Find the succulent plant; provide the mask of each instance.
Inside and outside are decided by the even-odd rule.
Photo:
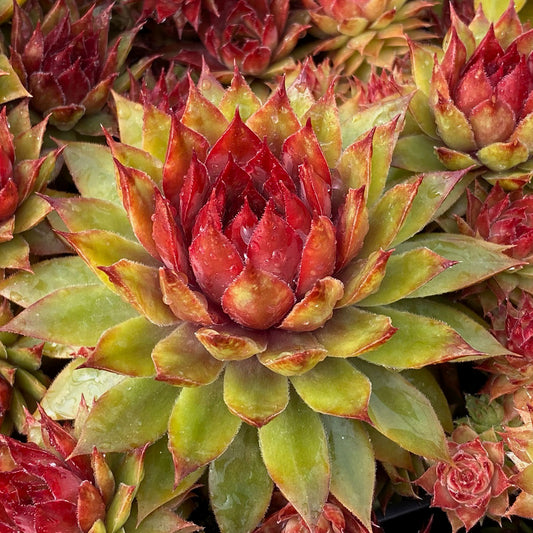
[[[227,90],[205,71],[197,85],[191,82],[185,110],[176,117],[115,95],[121,142],[108,136],[108,147],[87,143],[68,143],[63,156],[81,196],[48,199],[63,221],[57,231],[79,256],[54,259],[36,265],[32,283],[23,272],[3,281],[0,293],[25,308],[2,329],[50,341],[87,347],[83,366],[100,369],[102,380],[112,372],[122,377],[97,399],[82,427],[74,455],[88,453],[96,445],[101,452],[126,452],[150,443],[168,442],[177,484],[208,467],[210,501],[222,531],[249,531],[261,520],[270,500],[274,482],[310,528],[317,524],[330,493],[369,530],[376,457],[394,462],[382,442],[422,456],[445,460],[449,457],[440,420],[449,420],[448,408],[434,377],[421,367],[445,361],[509,354],[467,311],[427,297],[459,289],[519,264],[497,245],[463,235],[416,234],[442,210],[464,171],[430,173],[387,184],[392,152],[406,112],[408,96],[371,106],[355,115],[335,103],[331,89],[317,101],[298,79],[293,87],[281,82],[262,103],[237,72]],[[71,365],[57,379],[65,392],[75,387],[77,371]],[[399,371],[416,368],[404,377]]]
[[[380,2],[353,0],[344,1],[330,0],[302,0],[303,6],[309,10],[312,26],[310,33],[319,38],[312,53],[326,52],[332,58],[334,66],[342,69],[344,73],[349,75],[357,73],[359,77],[367,75],[369,65],[382,68],[391,68],[397,59],[408,52],[407,40],[427,40],[432,34],[426,29],[431,25],[428,20],[424,20],[423,11],[434,4],[430,1],[420,0],[385,0]]]
[[[30,242],[36,233],[46,233],[46,229],[44,219],[51,210],[47,202],[37,196],[36,192],[43,192],[54,176],[55,166],[60,150],[53,150],[41,156],[42,143],[47,121],[45,120],[32,127],[26,99],[7,113],[5,106],[0,113],[0,134],[2,141],[0,152],[0,268],[21,269],[29,269]],[[51,247],[48,253],[53,253],[57,248]],[[52,234],[49,239],[55,239]]]
[[[49,116],[49,123],[62,130],[70,130],[77,125],[86,133],[101,134],[99,123],[103,118],[99,113],[105,105],[112,87],[124,65],[138,27],[123,33],[112,43],[108,45],[111,4],[96,7],[94,3],[82,16],[63,0],[57,0],[48,13],[35,24],[23,8],[15,7],[11,38],[11,62],[20,78],[32,95],[30,104],[33,109],[44,116]],[[80,120],[91,115],[97,115],[96,126],[87,119],[80,124]]]
[[[472,429],[466,426],[460,426],[454,432],[449,442],[452,463],[438,462],[430,467],[422,477],[417,480],[417,484],[433,495],[432,504],[446,511],[454,533],[464,526],[467,532],[479,521],[487,515],[499,521],[509,508],[509,489],[511,485],[508,475],[504,469],[504,447],[502,442],[483,441]]]
[[[398,166],[414,170],[418,168],[478,168],[490,182],[499,181],[507,187],[514,187],[530,178],[530,129],[533,80],[528,65],[531,48],[530,32],[521,24],[513,5],[510,6],[496,23],[490,24],[481,8],[468,27],[452,12],[452,25],[443,51],[412,43],[412,60],[414,77],[418,90],[411,104],[411,110],[422,132],[411,132],[399,145],[395,160]],[[416,144],[419,150],[415,155],[409,152]]]
[[[26,424],[31,428],[30,434],[34,441],[24,443],[0,434],[0,485],[4,491],[0,504],[0,515],[2,519],[2,530],[6,532],[24,531],[29,533],[61,531],[61,533],[120,533],[158,531],[174,532],[199,530],[191,523],[186,521],[168,509],[159,508],[145,521],[128,520],[135,497],[142,489],[146,449],[132,451],[128,454],[106,457],[95,449],[89,454],[70,457],[76,446],[74,431],[52,420],[43,410],[39,409],[37,418],[27,415]],[[135,507],[131,518],[135,518]]]
[[[292,9],[289,0],[262,0],[258,1],[238,0],[221,2],[205,3],[198,2],[193,4],[202,4],[201,16],[196,16],[198,37],[204,45],[200,48],[194,46],[188,50],[187,43],[182,43],[182,48],[175,59],[200,68],[205,60],[211,69],[220,76],[230,79],[235,64],[243,75],[271,77],[283,71],[294,63],[294,59],[289,55],[307,29],[305,12]]]

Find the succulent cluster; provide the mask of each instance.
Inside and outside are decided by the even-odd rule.
[[[0,1],[3,54],[0,63],[0,531],[32,533],[183,533],[203,530],[227,533],[368,533],[382,531],[377,514],[410,497],[422,497],[445,512],[452,531],[473,530],[485,520],[533,518],[532,447],[533,202],[529,200],[533,155],[533,14],[525,2],[392,0],[133,0],[121,1],[29,0],[7,5]]]

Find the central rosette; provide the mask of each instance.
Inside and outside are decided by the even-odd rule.
[[[237,114],[226,131],[207,152],[204,146],[195,147],[188,170],[178,184],[174,179],[163,183],[163,193],[156,191],[153,221],[153,240],[158,254],[166,267],[159,272],[164,298],[178,318],[204,324],[224,323],[229,319],[248,328],[267,329],[273,326],[298,331],[310,331],[322,326],[331,315],[334,305],[343,295],[343,283],[331,276],[345,265],[359,251],[366,228],[357,235],[343,233],[346,222],[345,192],[339,179],[336,183],[309,122],[287,138],[277,156],[271,150],[266,139],[262,140],[244,124]],[[362,199],[363,189],[353,192]],[[362,221],[364,208],[358,218]]]

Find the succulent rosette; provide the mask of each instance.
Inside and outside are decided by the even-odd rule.
[[[367,74],[368,66],[391,68],[398,57],[408,52],[407,40],[426,40],[433,35],[426,29],[431,25],[423,16],[423,11],[434,4],[430,1],[420,0],[383,1],[379,2],[352,0],[345,1],[329,0],[303,0],[302,4],[309,10],[312,26],[310,33],[319,39],[315,44],[314,53],[325,52],[332,58],[334,66],[342,68],[344,73],[350,75],[357,73],[361,75]]]
[[[57,232],[77,254],[36,264],[34,277],[17,273],[2,282],[0,293],[25,308],[2,329],[54,342],[88,347],[82,369],[76,360],[57,377],[43,401],[47,409],[56,410],[72,390],[81,390],[79,372],[91,371],[108,383],[83,424],[75,453],[87,453],[96,445],[101,452],[123,452],[167,438],[177,483],[208,468],[210,499],[221,531],[251,531],[265,514],[275,483],[311,529],[318,523],[330,493],[370,531],[376,458],[394,463],[383,445],[372,446],[366,429],[381,443],[392,441],[413,454],[445,460],[449,457],[440,420],[449,420],[448,406],[433,376],[422,367],[445,361],[509,354],[466,310],[425,298],[464,287],[520,263],[492,243],[462,235],[416,234],[434,218],[465,171],[441,172],[412,176],[398,183],[387,183],[389,166],[409,100],[405,97],[369,107],[357,114],[336,105],[332,88],[318,100],[302,89],[303,77],[287,87],[282,81],[262,103],[237,72],[226,90],[205,70],[197,85],[191,82],[184,112],[174,115],[115,96],[121,142],[108,137],[108,147],[87,143],[68,143],[63,155],[81,196],[48,198],[62,220]],[[412,369],[406,378],[399,371]]]
[[[139,501],[132,507],[135,497],[143,492],[144,464],[151,466],[151,451],[140,449],[108,459],[95,449],[89,454],[70,457],[76,446],[76,439],[72,431],[49,418],[41,408],[36,419],[28,414],[26,422],[35,441],[24,443],[0,434],[0,484],[3,496],[0,502],[0,515],[2,519],[2,531],[9,532],[22,531],[30,533],[60,531],[64,533],[93,533],[147,531],[190,532],[199,530],[169,509],[157,508],[146,521],[136,521],[136,511]]]
[[[58,245],[50,247],[48,253],[56,253],[59,247],[64,251],[64,247],[47,229],[45,218],[51,210],[46,201],[38,197],[35,193],[44,191],[54,176],[55,164],[60,151],[56,150],[49,151],[46,155],[41,155],[43,138],[47,122],[45,120],[32,127],[26,100],[8,112],[5,106],[0,113],[0,136],[1,140],[0,157],[0,268],[30,269],[29,256],[31,250],[35,253],[45,252],[42,245],[45,241],[49,244],[57,241]],[[41,244],[34,242],[42,238]]]
[[[464,526],[467,532],[486,515],[500,521],[508,509],[509,503],[508,493],[511,484],[504,469],[505,456],[503,442],[484,441],[468,426],[460,426],[455,430],[449,443],[452,463],[437,462],[426,471],[424,475],[417,480],[417,484],[433,495],[432,506],[439,507],[446,512],[454,533]]]
[[[443,51],[411,43],[413,71],[418,90],[411,104],[411,110],[423,133],[414,133],[406,137],[399,145],[394,164],[408,169],[425,168],[479,168],[487,179],[494,181],[501,180],[508,188],[528,181],[531,173],[531,133],[533,92],[533,80],[531,68],[532,33],[520,21],[512,3],[497,22],[490,24],[480,6],[473,21],[467,27],[452,10],[452,25]],[[416,144],[419,153],[409,153]]]
[[[11,61],[16,72],[32,96],[30,103],[32,109],[43,115],[49,115],[49,122],[61,130],[69,130],[78,125],[85,132],[100,134],[100,122],[104,119],[99,113],[105,105],[111,89],[125,62],[138,28],[127,31],[118,36],[113,43],[108,44],[111,5],[103,6],[92,5],[83,16],[63,0],[58,0],[45,16],[35,24],[23,8],[16,7],[12,26],[11,43]],[[87,118],[79,124],[80,119],[97,115],[97,125],[93,126]]]
[[[178,60],[199,68],[205,59],[211,69],[219,75],[230,79],[235,64],[243,75],[263,77],[272,77],[295,63],[290,54],[307,28],[305,11],[291,9],[289,0],[261,0],[257,1],[239,0],[216,2],[211,7],[203,6],[197,29],[197,36],[204,45],[200,49],[196,46],[188,47],[186,42],[182,43],[182,49],[177,56]]]

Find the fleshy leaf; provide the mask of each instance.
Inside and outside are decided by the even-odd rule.
[[[0,269],[15,268],[31,271],[29,259],[30,248],[29,248],[28,244],[22,236],[17,235],[6,242],[0,243]]]
[[[161,326],[166,326],[176,323],[177,319],[168,306],[164,303],[159,280],[159,269],[124,259],[117,262],[107,267],[99,267],[109,278],[115,289],[119,294],[142,314],[146,316],[152,322]]]
[[[194,335],[196,329],[192,324],[185,322],[177,326],[175,330],[157,344],[152,352],[152,356],[157,372],[158,379],[179,385],[192,386],[205,385],[214,381],[220,372],[223,366],[222,362],[212,357]]]
[[[115,103],[121,142],[138,148],[142,148],[142,135],[143,113],[143,107],[140,103],[134,102],[112,91],[112,95]]]
[[[370,383],[367,378],[346,361],[341,359],[327,358],[312,369],[301,375],[292,377],[291,382],[298,393],[305,403],[315,411],[330,415],[367,420],[366,412],[371,390]]]
[[[360,301],[359,305],[363,306],[384,305],[404,298],[455,263],[446,259],[426,248],[417,248],[403,253],[403,254],[392,254],[387,263],[385,275],[377,291]]]
[[[85,360],[81,358],[77,358],[67,364],[54,380],[41,401],[41,406],[52,419],[62,419],[71,420],[76,418],[83,397],[89,405],[109,389],[123,380],[124,376],[114,373],[92,368],[78,368]]]
[[[489,331],[486,324],[482,321],[467,308],[456,303],[452,306],[440,301],[437,299],[427,299],[418,298],[414,299],[408,299],[401,302],[397,302],[391,306],[396,309],[429,317],[442,321],[447,324],[460,334],[463,339],[471,346],[474,351],[483,356],[494,356],[511,355],[512,353],[499,343],[494,336]]]
[[[88,143],[75,142],[68,143],[63,153],[64,159],[77,188],[84,197],[92,197],[97,198],[121,205],[122,203],[117,192],[113,159],[109,148],[100,144]]]
[[[6,55],[0,53],[0,71],[4,74],[0,76],[0,103],[3,104],[12,100],[20,98],[25,98],[31,96],[24,87],[14,70],[9,60]]]
[[[69,256],[43,261],[32,266],[34,272],[18,272],[0,282],[0,294],[23,307],[27,307],[48,294],[58,289],[74,286],[96,284],[98,279],[81,258]]]
[[[331,458],[331,475],[330,492],[348,509],[356,516],[369,531],[371,530],[371,510],[374,490],[375,470],[375,463],[373,450],[368,436],[360,422],[328,416],[322,418],[328,438],[329,449]]]
[[[134,377],[146,377],[155,375],[155,368],[151,356],[153,348],[162,338],[170,333],[169,328],[162,328],[153,324],[143,317],[139,316],[125,321],[105,331],[99,340],[94,350],[90,355],[87,362],[88,366],[107,370]]]
[[[503,253],[501,246],[468,236],[456,234],[424,234],[418,235],[398,246],[395,250],[399,253],[418,247],[426,247],[445,258],[458,262],[440,274],[412,293],[408,297],[421,297],[444,293],[458,290],[488,278],[498,273],[521,264],[518,260],[512,258]]]
[[[144,467],[144,476],[140,484],[136,495],[136,499],[138,507],[138,518],[141,522],[151,513],[166,503],[171,501],[191,487],[202,473],[201,468],[184,479],[178,486],[174,486],[174,473],[172,457],[168,449],[168,441],[165,436],[153,444],[146,450],[143,463]]]
[[[57,290],[38,301],[20,313],[6,326],[5,330],[62,344],[81,346],[95,346],[101,334],[107,329],[136,315],[132,307],[102,285],[85,285],[87,286],[69,287]],[[72,324],[77,324],[76,328],[72,328]]]
[[[369,377],[372,384],[372,391],[368,412],[374,426],[387,437],[405,449],[420,456],[448,461],[449,459],[445,434],[429,401],[426,397],[399,374],[355,359],[354,364]]]
[[[264,462],[272,479],[312,530],[316,524],[328,496],[330,475],[330,469],[326,436],[319,416],[306,406],[295,394],[285,411],[265,426],[259,429],[259,439]]]
[[[389,306],[371,308],[378,313],[381,313],[391,318],[393,326],[397,328],[395,335],[386,343],[360,356],[364,359],[378,365],[400,369],[411,368],[419,368],[426,365],[448,361],[467,356],[477,355],[479,353],[466,343],[455,330],[443,322],[426,316],[413,314],[390,307]]]
[[[101,453],[129,451],[157,440],[164,434],[167,428],[168,420],[180,389],[166,383],[156,381],[151,378],[127,378],[109,390],[99,398],[90,412],[84,425],[73,455],[89,454],[95,445]]]
[[[286,408],[289,399],[288,384],[286,377],[271,371],[259,363],[255,356],[243,361],[233,362],[226,367],[224,378],[224,400],[231,411],[249,424],[259,427],[264,425]]]
[[[57,198],[49,197],[48,200],[66,225],[69,231],[76,232],[92,229],[98,229],[107,230],[118,234],[130,240],[136,240],[131,225],[123,208],[115,203],[95,198],[74,197],[62,198]]]
[[[250,531],[258,524],[263,517],[270,502],[273,486],[262,459],[259,449],[256,430],[243,424],[238,434],[228,448],[221,456],[211,463],[209,470],[209,484],[210,500],[218,524],[222,533],[230,533]]]
[[[175,469],[175,479],[178,483],[186,476],[220,456],[227,448],[239,430],[241,423],[240,419],[228,411],[223,399],[223,385],[222,380],[218,380],[213,383],[197,388],[189,388],[183,389],[170,417],[168,428],[169,436],[169,448],[173,457]]]
[[[316,331],[315,335],[328,352],[329,357],[353,357],[372,349],[384,343],[393,335],[396,330],[392,325],[390,318],[383,315],[376,314],[354,307],[348,307],[336,311],[333,316],[324,327]]]

